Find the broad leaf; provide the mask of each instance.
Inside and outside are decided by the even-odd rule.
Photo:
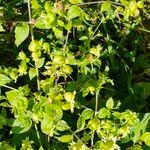
[[[106,107],[109,109],[112,109],[114,105],[114,102],[112,98],[109,98],[106,103]]]
[[[13,106],[17,107],[17,101],[20,97],[19,92],[18,90],[13,90],[6,92],[6,96],[9,103]]]
[[[100,119],[108,117],[110,114],[109,110],[105,108],[101,108],[98,114],[98,116]]]
[[[11,79],[5,75],[1,74],[0,75],[0,86],[2,86],[8,83],[10,83]]]
[[[67,143],[71,141],[73,137],[72,135],[64,135],[60,137],[57,137],[58,140],[62,142]]]
[[[64,120],[61,120],[57,123],[56,128],[57,130],[62,131],[68,130],[70,127],[68,125]]]
[[[70,7],[67,14],[67,18],[70,20],[79,16],[80,16],[81,12],[80,13],[80,8],[76,5],[74,5]]]
[[[29,73],[29,77],[31,81],[36,75],[36,69],[34,68],[30,68]]]
[[[80,116],[77,122],[77,128],[78,130],[82,130],[85,126],[85,119],[81,116]]]
[[[25,115],[23,116],[19,116],[14,122],[12,126],[12,132],[16,134],[18,134],[23,133],[27,131],[31,128],[32,124],[32,123],[29,117]]]
[[[26,23],[20,23],[19,25],[18,23],[15,29],[15,44],[18,46],[28,37],[29,33],[29,25]]]
[[[91,119],[94,113],[92,109],[85,109],[81,114],[81,118],[82,116],[85,120],[90,119]]]
[[[150,146],[150,132],[146,132],[141,136],[141,140],[144,141],[147,146]]]
[[[54,119],[51,118],[51,117],[47,115],[46,114],[41,122],[41,128],[42,132],[46,134],[46,135],[53,136],[54,132]]]

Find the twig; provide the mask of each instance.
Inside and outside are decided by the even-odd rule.
[[[101,4],[106,1],[92,1],[94,2],[89,2],[78,4],[79,6],[88,5],[99,4]],[[121,3],[114,2],[110,1],[111,3],[116,5],[123,6]]]
[[[98,92],[96,92],[96,93],[95,97],[96,95],[95,102],[95,116],[97,114],[98,106]]]
[[[1,22],[6,23],[10,23],[14,24],[21,23],[26,23],[30,25],[34,25],[36,23],[35,20],[29,21],[20,21],[16,20],[16,21],[9,20],[5,20]]]
[[[102,18],[100,22],[94,31],[93,36],[92,34],[91,40],[92,40],[95,34],[102,23],[103,21],[103,20]]]
[[[37,78],[37,88],[39,92],[40,90],[40,83],[39,74],[38,65],[38,61],[35,61],[36,72]],[[30,4],[30,0],[28,0],[27,4],[28,2],[28,12],[29,18],[29,22],[32,22],[31,7]],[[31,23],[30,25],[31,39],[33,42],[34,40],[34,35],[33,30],[33,26]]]
[[[65,51],[67,46],[68,39],[69,35],[69,31],[67,31],[67,33],[65,43],[63,49],[63,51]]]
[[[7,85],[2,85],[3,87],[13,90],[18,90],[14,88]]]

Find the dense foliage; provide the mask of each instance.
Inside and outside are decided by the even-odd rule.
[[[92,150],[117,150],[121,149],[142,150],[146,150],[150,149],[150,130],[149,126],[150,114],[150,106],[149,102],[150,98],[150,73],[149,50],[150,46],[149,39],[149,2],[140,0],[111,0],[103,1],[69,0],[56,1],[40,0],[0,0],[0,150],[30,150],[34,149],[45,150]]]

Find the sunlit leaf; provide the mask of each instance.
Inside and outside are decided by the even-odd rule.
[[[19,25],[18,23],[15,29],[15,44],[18,46],[28,37],[29,33],[29,25],[26,23],[20,23]]]
[[[81,113],[81,117],[82,117],[86,120],[92,118],[92,117],[94,113],[92,109],[86,109]]]
[[[2,86],[8,83],[10,83],[11,79],[5,75],[1,74],[0,75],[0,86]]]
[[[112,98],[109,98],[106,103],[106,107],[109,109],[112,109],[114,105],[114,102]]]
[[[79,17],[81,12],[80,13],[80,8],[76,5],[72,5],[69,9],[67,14],[67,18],[70,20],[74,18]]]
[[[64,143],[67,143],[71,141],[73,137],[72,135],[64,135],[60,137],[57,137],[58,140]]]
[[[29,73],[29,77],[31,81],[36,75],[36,69],[34,68],[30,68]]]

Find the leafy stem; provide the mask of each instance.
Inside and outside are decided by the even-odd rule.
[[[37,88],[39,92],[40,90],[40,84],[39,73],[38,64],[38,60],[36,60],[35,63],[36,70],[37,82]],[[27,4],[28,2],[28,12],[29,18],[29,22],[32,22],[32,18],[31,9],[30,0],[28,0]],[[31,36],[31,40],[34,41],[34,35],[33,30],[33,26],[34,25],[30,24],[30,30]]]

